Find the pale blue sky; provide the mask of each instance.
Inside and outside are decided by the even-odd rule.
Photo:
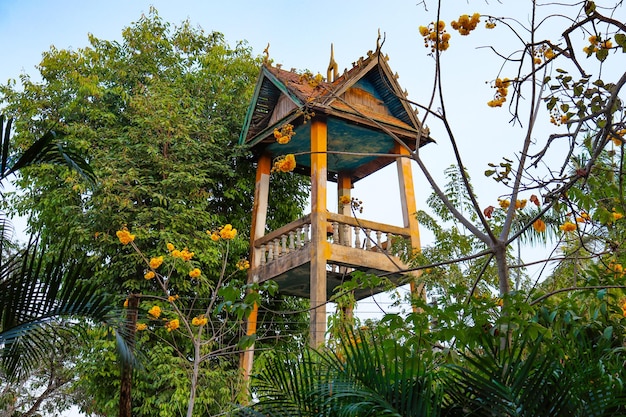
[[[390,67],[400,75],[399,82],[413,100],[424,103],[429,100],[433,78],[433,60],[428,56],[417,28],[434,20],[435,1],[426,0],[428,12],[419,0],[326,0],[310,1],[266,0],[219,0],[0,0],[0,41],[2,45],[1,84],[24,73],[36,76],[36,66],[44,52],[54,45],[57,49],[86,47],[88,33],[107,40],[120,39],[122,29],[135,21],[153,5],[165,21],[176,24],[186,19],[205,30],[222,32],[230,45],[245,39],[258,55],[270,42],[270,57],[287,68],[307,69],[325,74],[329,59],[330,44],[334,43],[335,58],[341,71],[375,47],[378,28],[387,35],[383,49],[389,56]],[[507,191],[482,175],[489,162],[499,162],[503,156],[511,158],[522,142],[525,130],[510,125],[506,108],[490,109],[485,105],[494,93],[487,83],[499,76],[514,77],[514,68],[506,66],[500,75],[502,61],[488,48],[477,49],[478,46],[495,46],[505,53],[514,49],[510,34],[500,28],[488,32],[481,26],[470,37],[461,37],[453,31],[450,49],[443,54],[442,62],[448,114],[483,207],[493,204]],[[393,166],[358,183],[352,194],[364,201],[364,218],[394,224],[402,223],[395,170]],[[476,12],[500,16],[514,16],[522,22],[528,22],[530,1],[512,0],[443,0],[449,10],[441,17],[446,23],[462,14]],[[452,161],[450,148],[441,126],[430,120],[431,135],[439,142],[423,149],[422,155],[438,179]],[[430,188],[414,164],[418,208],[424,208]],[[534,137],[541,142],[554,128],[543,118]],[[626,10],[622,6],[613,18],[626,22]],[[622,56],[618,68],[626,66]],[[576,42],[584,42],[585,37],[577,37]],[[426,233],[422,244],[429,244]],[[546,27],[548,32],[559,27]]]

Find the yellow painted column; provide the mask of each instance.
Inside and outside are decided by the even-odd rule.
[[[419,227],[416,215],[417,209],[411,163],[411,159],[408,157],[409,151],[397,143],[393,152],[399,155],[408,155],[399,157],[396,160],[398,175],[404,227],[409,228],[410,234],[410,239],[412,250],[416,252],[421,250]],[[422,285],[417,286],[413,280],[411,283],[411,291],[414,297],[425,297]]]
[[[248,282],[255,282],[258,278],[255,273],[256,269],[261,263],[259,250],[255,248],[254,242],[264,235],[266,225],[271,165],[271,157],[267,154],[263,154],[259,159],[257,165],[255,188],[252,217],[250,239],[250,264],[251,268],[248,275]],[[253,360],[254,346],[250,346],[242,353],[241,360],[241,366],[245,380],[247,381],[251,373]],[[246,321],[246,335],[251,336],[256,334],[258,311],[258,305],[255,304]]]
[[[327,211],[327,127],[325,120],[317,118],[312,121],[311,130],[311,238],[310,247],[311,253],[310,276],[310,343],[312,347],[320,347],[324,342],[326,327],[326,312],[327,290],[326,265],[329,255],[330,247],[326,239]]]

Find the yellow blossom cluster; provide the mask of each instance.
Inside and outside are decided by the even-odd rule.
[[[496,27],[496,22],[494,18],[490,17],[486,22],[485,24],[485,28],[488,29],[492,29]]]
[[[539,233],[542,233],[546,231],[546,225],[544,221],[540,219],[536,219],[532,226],[535,231]]]
[[[250,264],[248,260],[244,259],[242,259],[238,261],[236,265],[237,269],[241,271],[246,270],[250,268]]]
[[[154,278],[155,278],[156,275],[154,271],[148,271],[144,274],[144,278],[147,280],[150,280]]]
[[[550,46],[544,44],[541,46],[533,49],[533,63],[536,65],[540,65],[545,60],[546,62],[554,58],[556,55],[554,51]]]
[[[579,216],[576,217],[576,222],[578,223],[582,223],[589,222],[591,219],[589,214],[585,212],[581,212]]]
[[[231,224],[227,224],[221,228],[219,232],[219,234],[221,238],[226,240],[230,240],[234,239],[237,233],[237,229],[233,228]]]
[[[626,299],[624,299],[623,301],[622,299],[621,305],[622,313],[625,318],[626,316]]]
[[[343,206],[344,206],[351,203],[351,197],[348,195],[341,195],[339,198],[339,204]]]
[[[615,135],[610,135],[611,140],[615,146],[621,146],[624,142],[624,137],[626,134],[626,129],[621,129],[617,131]]]
[[[198,268],[194,268],[189,272],[189,276],[192,278],[198,278],[201,274],[201,270]]]
[[[584,47],[583,50],[588,56],[600,50],[607,50],[613,48],[612,42],[610,39],[604,40],[599,36],[595,35],[588,37],[589,45]]]
[[[291,139],[295,134],[293,130],[293,125],[288,123],[284,125],[279,129],[275,128],[273,132],[274,137],[279,144],[285,144],[289,143]]]
[[[623,214],[618,212],[614,209],[613,209],[611,214],[614,221],[616,221],[621,219],[625,216]]]
[[[164,257],[162,256],[157,256],[159,257],[154,257],[150,259],[149,264],[150,268],[154,269],[158,269],[162,264],[164,260]]]
[[[217,231],[205,231],[210,236],[212,241],[218,241],[221,237],[221,239],[230,240],[234,239],[237,233],[237,229],[233,228],[231,224],[227,224],[222,227]]]
[[[125,226],[122,230],[117,230],[116,234],[120,242],[124,245],[126,245],[134,241],[135,237],[135,235],[131,234]]]
[[[577,228],[576,224],[569,221],[566,221],[558,228],[562,231],[567,233],[568,232],[572,232],[576,230]]]
[[[283,156],[276,158],[273,165],[272,172],[290,172],[294,170],[296,166],[296,162],[294,154],[288,154]]]
[[[147,329],[147,324],[143,323],[137,323],[136,328],[137,331],[143,331]]]
[[[501,79],[497,78],[494,84],[494,88],[496,89],[496,93],[493,100],[491,100],[487,103],[489,107],[502,107],[503,103],[506,102],[506,97],[508,93],[508,88],[512,82],[507,78]]]
[[[463,36],[469,35],[470,32],[475,29],[480,21],[480,13],[474,13],[471,17],[466,14],[461,15],[457,21],[452,20],[451,24],[452,28],[456,30]]]
[[[155,305],[148,310],[148,314],[154,318],[159,318],[161,314],[161,309],[159,306]]]
[[[179,297],[179,295],[169,295],[168,297],[168,301],[171,302],[172,302],[176,301]]]
[[[170,253],[172,257],[181,259],[185,261],[188,261],[192,259],[195,254],[195,253],[190,251],[186,248],[182,249],[184,250],[180,250],[173,248]]]
[[[424,47],[430,47],[432,52],[437,51],[435,50],[444,51],[448,49],[449,45],[450,34],[446,32],[445,27],[445,22],[439,20],[436,24],[432,22],[427,26],[420,26],[419,31],[421,35],[424,39]]]
[[[168,332],[170,332],[179,328],[180,326],[179,319],[172,319],[165,323],[165,328],[166,328]]]
[[[619,263],[617,263],[613,261],[611,261],[608,266],[609,271],[617,276],[622,276],[625,274],[624,267]]]
[[[208,319],[203,315],[199,315],[201,316],[197,316],[192,319],[192,325],[195,326],[203,326],[207,324],[208,323]]]
[[[550,123],[551,123],[557,126],[567,123],[570,117],[568,114],[562,114],[557,106],[554,106],[550,111]]]

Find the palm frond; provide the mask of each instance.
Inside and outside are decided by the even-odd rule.
[[[47,350],[51,349],[50,342],[59,338],[76,337],[80,328],[75,321],[63,319],[74,317],[85,317],[98,321],[105,320],[113,304],[109,296],[101,293],[96,286],[88,281],[91,274],[84,259],[71,256],[67,251],[71,245],[65,245],[66,250],[52,257],[46,251],[46,246],[34,238],[24,250],[0,264],[0,360],[5,371],[9,376],[16,378],[33,368],[39,359],[44,357]]]

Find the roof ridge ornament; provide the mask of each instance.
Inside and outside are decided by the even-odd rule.
[[[330,82],[334,82],[334,80],[338,78],[338,65],[334,58],[334,47],[332,42],[331,44],[331,49],[330,60],[329,65],[327,69],[327,81]],[[331,76],[331,69],[332,71],[332,79]]]
[[[263,59],[263,61],[265,64],[269,63],[269,52],[270,44],[269,41],[266,47],[263,52],[263,53],[265,56]]]

